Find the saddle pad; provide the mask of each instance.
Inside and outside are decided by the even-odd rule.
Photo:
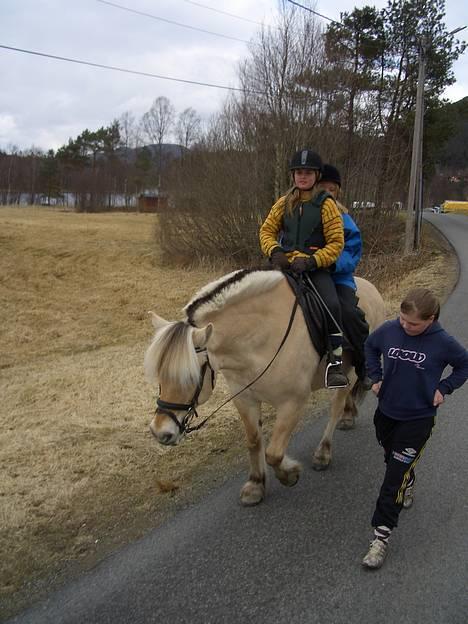
[[[311,341],[318,354],[322,357],[326,354],[329,349],[328,338],[328,332],[325,314],[326,314],[314,293],[304,283],[301,278],[286,271],[284,274],[292,291],[295,295],[302,310]]]

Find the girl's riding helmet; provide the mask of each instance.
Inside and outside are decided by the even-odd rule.
[[[319,154],[311,150],[307,149],[303,149],[296,152],[291,159],[289,167],[289,170],[292,171],[299,169],[305,169],[316,170],[321,172],[323,167],[323,162]]]
[[[323,165],[321,181],[323,182],[327,181],[335,183],[341,188],[341,176],[339,170],[334,166],[330,164],[325,164]]]

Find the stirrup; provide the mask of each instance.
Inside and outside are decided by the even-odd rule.
[[[349,381],[347,377],[342,370],[342,364],[341,360],[336,360],[328,362],[325,371],[325,388],[330,389],[334,389],[347,387],[349,385]],[[339,370],[333,372],[333,368],[338,368]]]

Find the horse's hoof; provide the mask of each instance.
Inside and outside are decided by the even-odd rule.
[[[289,487],[296,485],[299,479],[302,468],[301,464],[294,462],[295,463],[290,462],[288,467],[283,469],[279,468],[275,469],[275,475],[282,485]]]
[[[350,420],[342,419],[337,424],[336,428],[340,430],[350,430],[355,428],[355,423],[354,419],[348,419]]]
[[[312,466],[314,470],[319,471],[323,471],[329,468],[330,461],[323,460],[325,459],[320,460],[314,457],[312,461]]]
[[[248,481],[243,487],[241,491],[240,498],[241,505],[246,506],[254,506],[258,504],[263,500],[265,492],[264,486],[259,484]]]
[[[286,474],[287,475],[278,476],[278,479],[282,485],[289,487],[292,487],[296,485],[299,480],[300,475],[300,471],[295,472]]]

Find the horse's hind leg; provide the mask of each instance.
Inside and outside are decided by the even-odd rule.
[[[337,428],[341,430],[349,430],[355,428],[355,419],[358,412],[355,401],[352,395],[351,391],[347,393],[342,415],[339,419],[337,424]]]
[[[248,480],[241,489],[240,498],[242,504],[246,506],[256,505],[262,501],[265,495],[266,468],[263,438],[261,427],[261,403],[248,403],[236,398],[235,403],[244,425],[250,461],[250,471]]]
[[[289,403],[281,406],[277,410],[277,415],[270,442],[266,451],[266,461],[273,469],[277,478],[283,485],[292,486],[296,484],[299,478],[302,467],[299,462],[289,457],[285,454],[291,435],[297,424],[302,413],[304,406],[305,398],[299,402]]]
[[[332,401],[330,411],[330,416],[325,430],[321,440],[313,456],[313,467],[317,470],[323,470],[328,467],[332,457],[332,438],[337,424],[342,417],[348,394],[350,393],[350,385],[346,388],[335,390],[335,395]]]

